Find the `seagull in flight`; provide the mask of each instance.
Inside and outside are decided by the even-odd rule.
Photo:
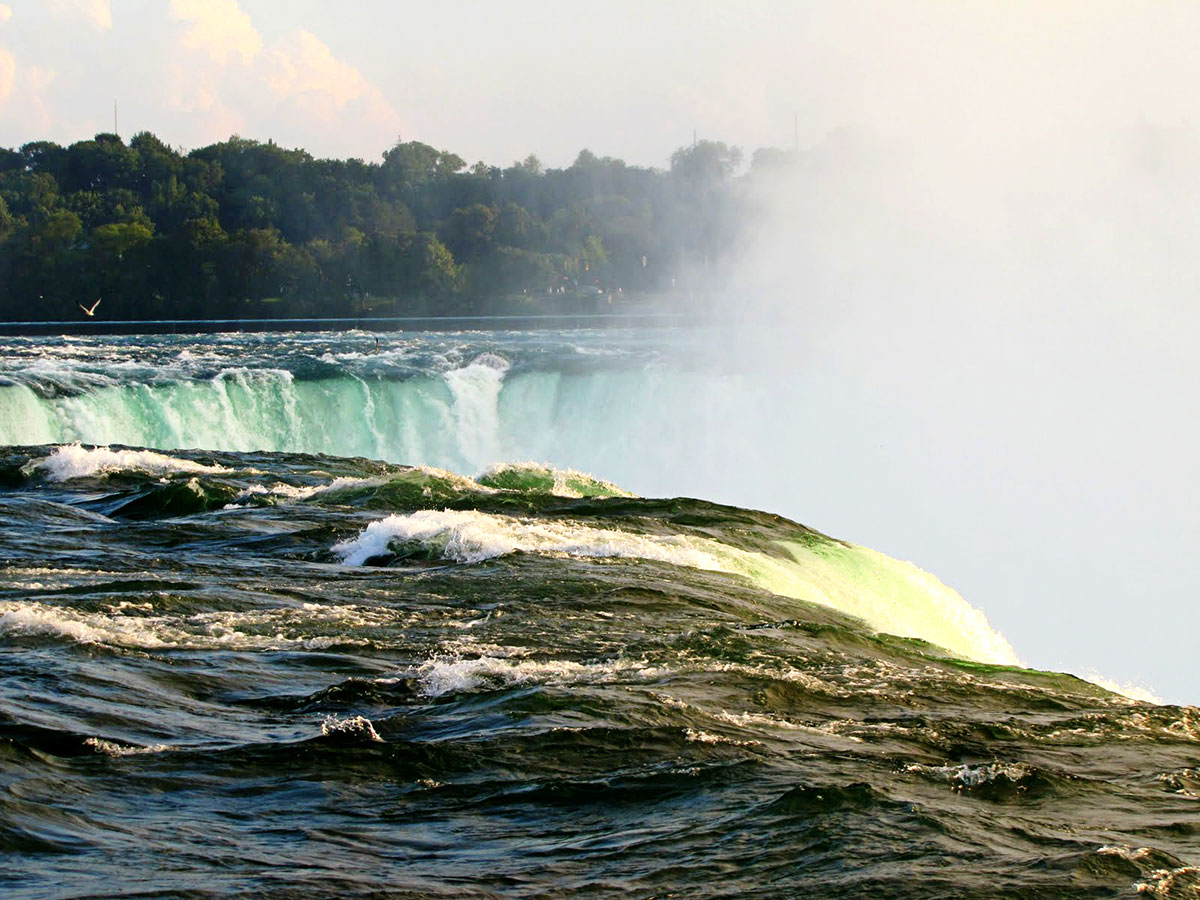
[[[89,317],[94,317],[96,309],[100,303],[102,298],[98,298],[90,308],[86,307],[82,304],[77,302],[77,306]]]

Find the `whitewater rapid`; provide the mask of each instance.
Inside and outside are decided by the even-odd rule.
[[[497,350],[455,346],[421,354],[395,352],[385,358],[355,352],[274,354],[233,344],[217,352],[162,355],[137,365],[81,363],[72,346],[47,360],[0,368],[0,444],[23,445],[79,442],[172,449],[307,452],[366,457],[473,473],[501,460],[529,459],[604,473],[634,489],[653,490],[656,473],[678,471],[680,459],[712,439],[747,402],[737,376],[689,372],[662,365],[651,353],[633,354],[618,365],[589,346],[566,347],[567,365],[541,366],[541,348],[523,348],[518,365]],[[699,392],[708,399],[698,417],[688,400]]]

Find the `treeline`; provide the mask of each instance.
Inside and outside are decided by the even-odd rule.
[[[504,169],[479,163],[469,168],[460,156],[417,142],[396,143],[379,161],[315,159],[309,153],[236,137],[183,155],[145,131],[126,142],[107,133],[67,146],[41,141],[0,151],[0,320],[47,320],[80,317],[77,305],[103,298],[97,315],[117,319],[284,316],[439,315],[510,312],[590,312],[633,296],[679,287],[675,280],[722,255],[736,240],[739,150],[707,140],[676,151],[667,170],[640,168],[584,150],[569,168],[545,170],[534,156]],[[778,162],[780,151],[758,151],[755,166]]]

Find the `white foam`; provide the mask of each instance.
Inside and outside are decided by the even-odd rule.
[[[931,776],[947,781],[955,791],[970,790],[1001,778],[1005,778],[1013,782],[1017,782],[1031,774],[1032,770],[1020,763],[993,762],[974,766],[965,764],[944,766],[929,766],[918,764],[911,764],[905,767],[906,772]]]
[[[84,741],[85,745],[90,746],[99,753],[115,758],[138,755],[155,754],[171,749],[168,745],[160,744],[148,746],[138,746],[122,744],[95,737],[90,737]]]
[[[649,559],[708,570],[722,569],[721,560],[705,546],[706,541],[680,536],[644,536],[564,522],[525,521],[517,518],[473,511],[423,510],[411,514],[393,515],[371,524],[355,538],[338,543],[331,549],[349,565],[361,565],[370,558],[387,554],[393,542],[415,541],[435,547],[444,558],[464,563],[474,563],[520,551],[534,553],[555,553],[583,557],[616,557]]]
[[[500,455],[497,440],[500,423],[499,398],[504,377],[509,368],[509,362],[495,353],[483,353],[465,367],[445,372],[443,377],[453,397],[453,413],[456,425],[455,431],[462,456],[476,467],[495,459]]]
[[[625,658],[597,663],[581,663],[568,660],[534,660],[495,656],[464,658],[453,656],[441,656],[430,660],[416,669],[416,676],[423,693],[430,697],[472,691],[490,684],[505,687],[527,684],[551,684],[608,682],[620,677],[644,678],[661,676],[662,670],[643,661]]]
[[[448,470],[428,465],[417,465],[414,469],[429,477],[450,482],[454,488],[465,491],[471,491],[488,494],[494,494],[499,491],[491,487],[477,483],[474,479]]]
[[[1135,891],[1140,894],[1146,894],[1163,900],[1183,896],[1200,896],[1200,867],[1192,866],[1185,866],[1173,869],[1156,869],[1149,873],[1145,881],[1134,884]],[[1179,893],[1180,888],[1187,890],[1187,894]]]
[[[145,620],[137,617],[113,617],[90,615],[56,607],[12,602],[0,603],[0,633],[44,634],[65,637],[77,643],[113,643],[128,646],[155,648],[168,646],[144,625]]]
[[[1187,785],[1200,783],[1200,771],[1190,768],[1184,768],[1169,772],[1161,773],[1156,776],[1157,780],[1163,783],[1177,795],[1192,800],[1200,800],[1200,792],[1190,789]]]
[[[377,732],[372,722],[367,718],[360,715],[344,719],[340,718],[336,715],[330,715],[322,722],[321,731],[323,736],[330,737],[351,738],[373,742],[382,742],[383,740]]]
[[[305,604],[295,607],[242,611],[214,611],[183,616],[129,614],[123,606],[104,613],[30,602],[0,601],[0,634],[48,635],[82,644],[96,644],[146,650],[173,649],[228,649],[250,651],[293,649],[321,650],[336,645],[364,645],[366,639],[346,637],[360,629],[392,626],[398,622],[395,611],[370,607]]]
[[[712,744],[726,744],[736,746],[745,746],[762,745],[758,740],[741,740],[714,734],[690,727],[685,730],[686,741],[690,742]]]
[[[1080,677],[1104,689],[1130,699],[1159,705],[1163,705],[1164,701],[1154,693],[1152,689],[1140,684],[1127,682],[1121,683],[1107,678],[1094,671],[1090,671]]]
[[[328,484],[307,486],[295,486],[281,482],[269,486],[258,484],[252,485],[237,494],[234,500],[244,500],[256,495],[261,496],[275,496],[295,500],[304,500],[326,492],[369,486],[378,486],[386,483],[386,479],[379,477],[364,478],[343,476],[336,478]]]
[[[1143,894],[1164,900],[1177,897],[1191,897],[1200,896],[1200,867],[1185,865],[1177,868],[1156,868],[1146,873],[1143,880],[1135,883],[1132,889],[1138,894]],[[1115,856],[1132,863],[1143,869],[1153,860],[1157,852],[1151,848],[1143,847],[1134,848],[1128,845],[1101,846],[1096,853]]]
[[[58,447],[50,456],[27,463],[22,470],[28,474],[36,470],[46,473],[52,481],[61,481],[120,471],[135,471],[160,476],[174,473],[203,474],[227,473],[232,470],[219,465],[211,466],[149,450],[114,450],[108,447],[85,448],[76,443]]]

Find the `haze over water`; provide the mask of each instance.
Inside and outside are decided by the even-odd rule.
[[[778,416],[761,421],[762,470],[794,475],[755,490],[754,504],[772,501],[902,557],[922,560],[994,615],[1026,659],[1037,666],[1099,669],[1120,680],[1146,681],[1176,700],[1193,699],[1198,671],[1178,629],[1193,620],[1198,570],[1190,552],[1200,525],[1189,498],[1199,480],[1197,433],[1185,410],[1200,380],[1196,355],[1196,155],[1178,135],[1144,127],[1092,132],[1091,141],[1050,148],[1035,141],[1009,143],[1001,158],[955,157],[865,130],[843,132],[802,154],[804,170],[784,187],[770,185],[773,215],[741,265],[728,274],[723,298],[733,317],[732,353],[749,361]],[[1145,641],[1129,641],[1128,618],[1150,609],[1159,625]]]

